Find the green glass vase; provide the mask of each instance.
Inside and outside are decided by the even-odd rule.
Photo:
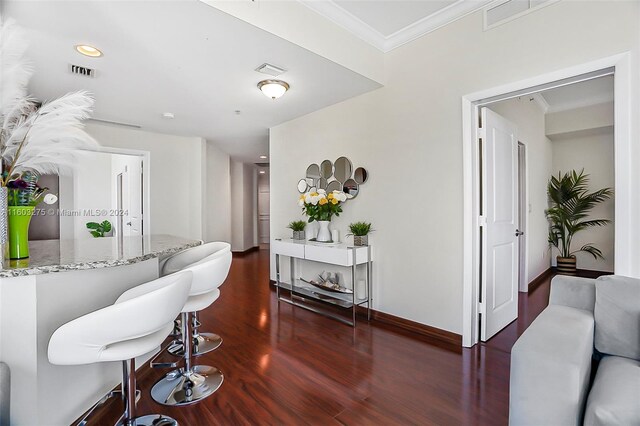
[[[28,235],[30,222],[35,208],[34,206],[8,206],[9,243],[9,255],[10,259],[23,259],[29,257]]]

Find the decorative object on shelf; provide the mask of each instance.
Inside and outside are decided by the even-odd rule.
[[[586,244],[577,250],[571,250],[572,240],[575,234],[588,228],[607,225],[611,221],[606,219],[587,219],[592,209],[600,203],[609,199],[613,194],[613,189],[605,188],[589,193],[589,175],[584,173],[584,169],[578,173],[574,170],[568,172],[563,175],[559,173],[557,177],[552,176],[547,187],[550,207],[545,212],[546,216],[550,223],[548,239],[550,246],[557,248],[560,253],[557,257],[558,272],[567,275],[576,275],[576,260],[575,253],[584,252],[591,254],[595,259],[603,258],[602,252],[591,243]]]
[[[306,223],[303,221],[292,221],[287,227],[293,231],[293,239],[296,240],[305,240],[305,231]]]
[[[363,222],[354,222],[349,225],[349,228],[354,238],[354,246],[368,246],[368,233],[372,232],[371,227],[371,223]]]
[[[346,194],[340,191],[335,191],[328,193],[322,189],[315,191],[311,191],[301,195],[299,199],[299,205],[302,209],[303,213],[309,217],[308,222],[318,221],[319,225],[319,231],[315,241],[322,242],[332,242],[329,226],[332,216],[338,216],[342,211],[341,205],[347,198]]]
[[[86,227],[94,238],[98,238],[105,237],[105,235],[112,231],[112,225],[110,221],[106,220],[100,223],[94,222],[90,222],[86,223]]]
[[[319,281],[311,280],[307,280],[303,278],[299,279],[304,282],[328,291],[346,294],[351,294],[354,292],[351,289],[341,286],[339,282],[339,274],[337,273],[333,274],[324,272],[319,275]]]
[[[41,188],[37,183],[39,175],[33,172],[25,171],[18,179],[12,180],[7,183],[8,222],[9,228],[9,255],[10,259],[23,259],[29,257],[28,236],[29,227],[36,205],[43,201],[50,205],[57,201],[57,197],[53,194],[47,193],[48,188]]]
[[[55,100],[41,104],[27,94],[27,86],[33,71],[25,56],[28,45],[24,32],[12,19],[4,21],[0,30],[0,67],[3,71],[0,94],[0,156],[2,160],[3,172],[0,176],[0,186],[6,188],[12,182],[26,182],[26,173],[41,174],[63,174],[73,170],[79,150],[96,149],[98,143],[82,130],[82,121],[89,117],[94,100],[87,92],[81,91],[67,94]],[[12,204],[10,191],[7,190],[8,206],[0,214],[0,244],[6,231],[6,225],[13,223],[14,230],[9,229],[9,235],[24,236],[24,228],[28,229],[31,215],[25,214],[36,205]],[[9,206],[18,207],[13,209],[13,218],[7,217]],[[14,246],[14,252],[10,257],[24,255],[24,251],[16,252]],[[28,257],[28,246],[21,244],[25,249]],[[14,194],[25,198],[26,194]],[[34,192],[28,196],[35,196]]]
[[[336,229],[332,229],[334,230],[331,230],[331,237],[333,242],[335,243],[339,243],[340,241],[340,231]]]
[[[315,163],[308,166],[305,174],[305,178],[299,180],[297,186],[298,192],[302,194],[311,191],[315,192],[321,189],[329,193],[335,191],[340,191],[347,194],[347,199],[355,198],[358,194],[360,185],[364,184],[368,179],[369,174],[365,168],[359,167],[354,170],[352,163],[349,159],[343,156],[339,158],[333,163],[329,160],[324,160],[319,165]]]

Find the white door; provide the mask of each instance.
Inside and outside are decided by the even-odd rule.
[[[518,317],[518,284],[519,262],[517,229],[518,223],[518,143],[516,126],[487,108],[481,109],[483,133],[482,154],[482,204],[484,220],[482,257],[481,328],[481,340],[486,341]]]
[[[118,209],[121,210],[122,215],[117,218],[117,232],[121,232],[122,236],[137,236],[142,235],[143,231],[142,190],[142,161],[140,157],[131,155],[114,155],[114,171],[117,181],[117,201]]]

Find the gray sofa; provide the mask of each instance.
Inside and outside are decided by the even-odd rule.
[[[557,276],[552,280],[549,305],[535,320],[512,347],[511,357],[509,425],[561,426],[568,425],[640,425],[640,280],[618,276],[604,276],[596,280],[563,276]],[[592,366],[597,364],[596,376],[592,381]]]

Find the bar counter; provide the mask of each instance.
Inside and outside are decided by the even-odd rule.
[[[78,366],[58,366],[48,363],[47,350],[50,337],[59,326],[80,316],[112,304],[124,291],[158,277],[160,265],[170,254],[202,244],[201,241],[165,235],[152,235],[143,237],[112,237],[77,240],[51,240],[30,242],[30,258],[21,260],[5,261],[0,270],[0,360],[8,364],[11,371],[11,425],[68,425],[120,382],[122,366],[118,363],[103,363]],[[152,353],[136,361],[143,363],[151,357]]]

